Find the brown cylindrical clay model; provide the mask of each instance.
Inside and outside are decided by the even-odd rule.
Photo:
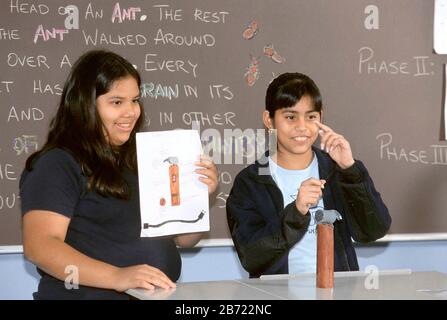
[[[334,284],[334,251],[333,228],[333,224],[317,224],[317,272],[316,279],[318,288],[333,288]]]

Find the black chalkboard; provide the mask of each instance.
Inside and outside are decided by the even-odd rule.
[[[142,93],[146,112],[146,130],[190,129],[193,120],[199,121],[204,144],[211,129],[216,129],[223,139],[217,144],[227,150],[241,150],[231,144],[233,133],[262,129],[261,114],[263,110],[265,90],[274,76],[287,71],[298,71],[310,75],[322,89],[324,108],[324,121],[350,140],[355,157],[365,162],[393,217],[392,233],[421,233],[444,232],[447,228],[445,213],[447,209],[447,146],[443,138],[444,56],[433,54],[433,1],[409,0],[346,0],[332,1],[328,0],[146,1],[114,1],[4,0],[0,5],[0,245],[16,245],[21,244],[18,182],[26,157],[45,142],[49,121],[54,114],[64,81],[73,62],[84,52],[95,47],[108,48],[128,58],[141,72],[143,79]],[[219,190],[212,200],[212,207],[210,239],[229,238],[225,217],[225,202],[235,175],[246,163],[234,165],[235,159],[225,162],[222,155],[219,166],[221,182]]]

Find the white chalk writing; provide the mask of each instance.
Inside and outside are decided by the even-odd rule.
[[[19,66],[22,67],[41,68],[46,67],[44,68],[50,69],[49,65],[47,63],[47,57],[43,55],[32,56],[22,55],[17,54],[12,52],[8,54],[7,58],[7,62],[8,66],[13,67]]]
[[[229,197],[229,193],[219,192],[216,197],[216,200],[218,200],[222,203],[216,206],[219,208],[225,208],[226,206],[227,198]]]
[[[211,47],[215,45],[216,41],[214,35],[208,33],[197,35],[180,35],[168,32],[164,33],[162,29],[158,29],[156,36],[154,39],[156,45],[162,44],[165,45],[188,46],[188,47],[195,46],[202,46]]]
[[[98,31],[99,30],[95,28],[94,35],[89,34],[82,30],[86,46],[87,45],[95,45],[93,46],[102,45],[108,45],[129,46],[133,46],[137,45],[142,46],[146,45],[148,39],[142,34],[131,34],[125,35],[115,34],[115,35],[103,33]]]
[[[234,112],[226,112],[222,114],[218,113],[212,114],[211,117],[208,113],[202,112],[198,112],[195,111],[183,113],[182,120],[185,125],[190,126],[194,123],[198,123],[201,125],[207,125],[211,126],[218,125],[229,125],[234,127],[235,125],[232,119],[233,119],[237,116]]]
[[[18,0],[10,0],[10,5],[9,5],[11,14],[12,13],[27,14],[37,14],[44,15],[48,13],[50,11],[48,6],[44,4],[39,4],[23,2]]]
[[[103,17],[103,9],[98,10],[94,10],[92,5],[93,4],[89,3],[86,10],[84,18],[87,20],[91,18],[92,19],[102,19]]]
[[[8,116],[7,122],[9,122],[13,119],[17,121],[17,122],[24,121],[39,121],[44,119],[44,114],[42,110],[38,108],[34,107],[30,108],[27,108],[18,112],[14,106],[13,105],[10,109]]]
[[[159,12],[159,21],[167,20],[168,21],[182,21],[182,9],[173,9],[168,5],[154,5],[153,8],[158,8]]]
[[[213,84],[209,86],[209,90],[211,98],[213,99],[217,98],[215,99],[223,98],[227,100],[232,100],[234,96],[234,95],[229,87],[221,84]]]
[[[12,84],[14,84],[14,81],[11,81],[4,80],[0,81],[0,93],[6,92],[4,93],[9,93],[11,92]]]
[[[11,181],[17,180],[16,172],[14,171],[13,170],[14,165],[8,163],[4,164],[0,163],[0,180],[13,180]]]
[[[219,174],[218,180],[222,183],[227,185],[231,185],[232,183],[232,178],[231,174],[227,171],[221,171]]]
[[[20,198],[16,193],[12,193],[8,195],[4,195],[0,194],[0,210],[8,208],[8,209],[12,209],[18,202],[17,199]]]
[[[149,53],[145,55],[144,67],[145,71],[157,71],[182,72],[188,74],[192,74],[195,79],[197,76],[197,68],[198,64],[193,62],[189,60],[172,60],[161,58],[157,59],[158,54]]]
[[[13,150],[17,152],[16,153],[18,156],[22,154],[30,154],[30,153],[38,150],[38,147],[37,136],[33,135],[22,135],[14,139],[13,144]]]
[[[414,56],[407,61],[398,61],[394,60],[390,61],[383,59],[375,59],[375,54],[373,49],[369,47],[363,47],[358,50],[359,54],[358,73],[370,75],[376,74],[399,75],[427,76],[431,76],[435,74],[435,72],[429,68],[434,67],[434,62],[431,62],[428,56]]]
[[[61,60],[60,67],[61,68],[65,66],[66,66],[70,68],[72,67],[72,65],[66,53],[62,58]]]
[[[8,29],[0,28],[0,40],[20,40],[19,31],[18,29]]]
[[[224,24],[225,23],[225,19],[229,12],[223,11],[204,11],[197,8],[194,11],[194,21],[198,21],[208,23],[220,23]]]
[[[417,150],[409,148],[399,147],[393,144],[393,137],[391,133],[381,133],[375,137],[379,144],[379,156],[381,160],[396,161],[400,161],[410,163],[417,163],[427,165],[447,165],[447,145],[432,145],[428,146],[427,150]]]
[[[179,86],[178,84],[172,85],[164,85],[157,83],[158,84],[151,82],[147,83],[143,83],[140,88],[140,93],[142,98],[148,97],[152,98],[157,99],[160,97],[162,98],[166,98],[169,100],[173,99],[177,99],[179,96]]]
[[[57,83],[58,84],[52,84],[44,83],[40,80],[34,80],[33,83],[33,93],[36,94],[36,93],[41,94],[61,95],[63,89],[61,85]]]

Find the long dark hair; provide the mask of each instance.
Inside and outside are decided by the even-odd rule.
[[[103,50],[94,50],[86,53],[79,58],[74,65],[65,83],[56,116],[51,120],[49,133],[45,145],[27,159],[26,170],[32,170],[34,160],[43,153],[54,148],[60,148],[66,150],[79,162],[83,173],[88,179],[88,188],[95,191],[104,196],[110,196],[125,199],[129,196],[128,187],[123,176],[123,170],[127,168],[135,172],[137,168],[135,136],[142,126],[144,119],[143,107],[140,103],[141,114],[137,121],[128,141],[119,147],[112,146],[106,139],[103,132],[103,125],[96,107],[96,99],[110,90],[113,83],[118,80],[130,76],[135,79],[140,87],[141,83],[140,75],[130,62],[115,53]]]

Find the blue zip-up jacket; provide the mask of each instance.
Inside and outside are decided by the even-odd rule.
[[[310,220],[310,214],[302,215],[297,209],[294,201],[284,207],[282,193],[269,173],[268,168],[267,152],[261,162],[256,162],[244,169],[236,176],[233,187],[227,200],[227,218],[232,238],[242,266],[248,271],[251,277],[258,277],[265,274],[288,274],[288,252],[306,233]],[[320,178],[327,181],[323,190],[323,198],[325,209],[336,209],[342,216],[342,220],[334,222],[334,271],[351,271],[359,269],[357,259],[352,240],[365,243],[376,240],[384,236],[390,228],[391,220],[388,210],[375,188],[366,168],[361,161],[356,160],[353,166],[344,170],[337,166],[327,153],[317,148],[313,148],[318,160]],[[262,174],[258,173],[263,170]]]

